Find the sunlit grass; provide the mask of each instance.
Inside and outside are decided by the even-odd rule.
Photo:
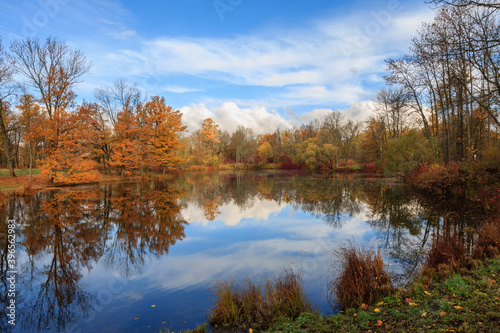
[[[208,323],[215,328],[233,328],[262,329],[267,327],[279,317],[296,318],[303,312],[315,312],[302,288],[300,275],[290,270],[284,269],[277,276],[267,277],[260,281],[254,281],[248,278],[238,283],[230,279],[216,281],[212,291],[215,303],[210,311]]]
[[[29,176],[29,169],[16,169],[15,172],[16,176]],[[7,169],[0,169],[0,176],[9,176],[9,170]],[[41,174],[41,171],[38,169],[32,169],[32,174],[33,176],[37,176]]]

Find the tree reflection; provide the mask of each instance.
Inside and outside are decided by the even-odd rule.
[[[8,216],[24,223],[19,225],[21,235],[18,246],[24,250],[27,258],[19,269],[23,273],[18,275],[18,285],[23,285],[23,307],[18,314],[24,330],[41,330],[51,326],[62,331],[69,328],[75,319],[89,316],[97,302],[95,294],[86,291],[81,282],[86,270],[90,272],[101,260],[112,270],[119,271],[124,277],[141,270],[148,255],[158,256],[167,253],[170,246],[184,238],[184,227],[186,222],[180,213],[184,205],[179,202],[184,192],[168,186],[157,186],[153,188],[135,187],[131,185],[114,187],[108,186],[83,190],[55,191],[37,194],[23,204],[19,198],[12,198],[8,203],[10,214],[4,206],[1,215],[6,223]],[[1,263],[3,288],[6,292],[5,274],[6,268],[6,242],[1,242]],[[0,321],[3,329],[7,324],[4,316]],[[7,293],[2,290],[1,299],[6,298]],[[0,232],[6,227],[2,222]]]
[[[429,200],[407,192],[403,187],[382,182],[370,181],[354,176],[302,175],[298,174],[214,173],[189,175],[170,181],[154,181],[147,183],[110,185],[73,190],[50,191],[36,194],[29,198],[0,199],[0,234],[6,235],[6,220],[13,219],[17,220],[19,251],[23,251],[23,261],[19,268],[19,284],[23,290],[17,297],[24,304],[18,315],[25,330],[40,330],[52,327],[62,330],[68,329],[76,319],[89,316],[98,303],[96,295],[88,291],[82,280],[96,265],[102,265],[126,278],[141,272],[148,261],[168,253],[171,246],[185,237],[184,229],[187,223],[181,213],[191,203],[203,210],[204,218],[209,221],[215,220],[225,205],[231,203],[243,210],[253,207],[260,201],[275,201],[280,207],[284,203],[317,216],[333,228],[342,228],[355,215],[365,218],[371,226],[377,241],[403,269],[405,275],[416,267],[420,253],[430,237],[455,232],[462,233],[471,243],[473,239],[466,231],[474,224],[472,219],[464,218],[463,203],[453,207],[435,200]],[[5,279],[7,268],[7,249],[6,236],[0,239],[0,270],[2,274],[0,301],[7,302],[7,283]],[[0,328],[3,332],[9,329],[3,307]],[[467,203],[464,209],[469,212],[473,209]]]

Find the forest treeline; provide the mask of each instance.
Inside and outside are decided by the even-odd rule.
[[[133,173],[156,172],[165,173],[173,170],[235,168],[304,168],[334,171],[340,168],[378,170],[390,175],[409,174],[425,166],[473,163],[482,163],[485,170],[498,170],[500,166],[499,116],[500,94],[500,37],[499,6],[485,1],[431,1],[438,5],[434,22],[423,23],[412,40],[408,54],[400,58],[387,60],[386,88],[378,92],[371,117],[362,123],[349,119],[342,111],[333,111],[328,115],[292,129],[279,129],[271,133],[257,135],[249,128],[240,125],[232,134],[222,129],[211,118],[201,119],[199,130],[188,132],[182,121],[182,113],[169,106],[162,96],[145,97],[139,86],[121,78],[109,85],[96,89],[92,100],[77,104],[75,88],[92,66],[83,53],[54,38],[43,40],[32,38],[13,41],[8,48],[0,42],[0,133],[1,137],[0,166],[8,168],[14,177],[16,168],[40,168],[54,183],[80,183],[97,181],[101,174],[117,173],[122,177]]]

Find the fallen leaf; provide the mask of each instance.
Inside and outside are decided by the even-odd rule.
[[[368,310],[369,306],[363,303],[361,307],[366,310],[367,308]]]
[[[431,293],[427,291],[425,291],[423,292],[427,295],[431,295]]]
[[[156,307],[156,305],[152,304],[154,305],[151,305],[152,308]]]
[[[428,312],[423,312],[422,315],[422,317],[426,317],[427,313]]]
[[[251,327],[249,330],[249,333],[253,333],[253,329]]]
[[[378,305],[383,305],[385,303],[382,301],[377,304]]]
[[[376,326],[382,326],[383,324],[384,323],[380,320],[378,320]]]
[[[462,309],[462,307],[457,305],[453,307],[456,309]]]
[[[410,302],[409,304],[410,306],[414,306],[419,305],[413,302]]]
[[[481,322],[477,322],[478,325],[483,325],[485,323]]]
[[[412,303],[412,299],[410,298],[406,298],[406,301],[404,302],[408,303]]]
[[[490,286],[490,287],[497,282],[493,279],[488,278],[487,280]]]
[[[139,317],[135,318],[133,319],[136,320],[140,319],[140,317]]]
[[[380,312],[380,309],[376,308],[375,307],[374,312]]]
[[[446,314],[445,310],[444,312],[443,310],[440,314],[441,317],[445,316]]]

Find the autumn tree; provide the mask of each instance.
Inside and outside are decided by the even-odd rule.
[[[154,155],[156,160],[163,169],[163,175],[165,176],[166,170],[172,169],[183,160],[180,156],[179,151],[184,148],[180,140],[183,133],[185,132],[186,128],[182,123],[182,113],[178,110],[174,110],[169,106],[166,105],[163,97],[161,98],[153,98],[155,114],[155,124]]]
[[[30,181],[32,181],[32,171],[35,161],[35,154],[38,144],[43,141],[42,131],[43,132],[42,126],[45,121],[40,107],[36,102],[34,97],[29,94],[25,94],[20,98],[19,103],[16,107],[21,112],[20,117],[20,125],[22,129],[24,143],[27,143],[29,172]]]
[[[96,182],[99,176],[96,163],[92,158],[92,148],[97,140],[95,128],[97,127],[95,119],[92,115],[93,107],[88,104],[82,104],[75,112],[61,111],[57,112],[52,120],[46,119],[45,121],[46,125],[45,130],[46,136],[54,138],[56,144],[50,152],[50,156],[41,167],[42,172],[47,175],[56,183],[74,184]]]
[[[203,161],[205,165],[211,162],[214,164],[218,164],[222,161],[219,161],[219,157],[215,155],[220,142],[218,129],[219,125],[214,122],[211,118],[206,118],[201,125],[202,126],[199,137],[201,147],[203,151]]]
[[[14,89],[12,85],[14,68],[8,58],[2,44],[2,40],[0,37],[0,132],[7,160],[7,166],[9,170],[9,175],[12,177],[16,176],[15,174],[10,142],[7,131],[6,117],[7,111],[9,107],[8,98],[14,94]]]
[[[68,113],[68,107],[72,105],[76,96],[73,89],[80,82],[82,76],[89,71],[91,66],[81,51],[72,49],[65,43],[50,37],[43,42],[36,38],[30,38],[13,41],[10,48],[12,60],[18,73],[25,77],[27,85],[32,87],[38,93],[38,100],[45,108],[48,118],[44,126],[46,146],[45,150],[47,157],[45,170],[50,176],[51,181],[55,181],[55,177],[62,175],[58,171],[61,166],[67,173],[66,167],[70,165],[64,162],[63,158],[69,157],[69,153],[75,146],[69,137],[80,134],[68,129],[73,127],[77,122],[73,123],[73,116]],[[75,174],[84,174],[88,171],[81,170],[88,168],[88,162],[81,165],[72,164],[79,167]],[[69,149],[60,142],[61,139],[70,145]]]
[[[139,167],[139,158],[140,154],[139,147],[139,138],[140,128],[137,122],[137,118],[131,111],[126,108],[117,114],[117,120],[114,129],[115,135],[114,146],[110,162],[110,166],[120,169],[121,178],[123,179],[124,175]]]
[[[83,53],[79,50],[72,49],[64,42],[59,41],[49,36],[44,43],[37,38],[29,38],[13,41],[10,48],[14,62],[14,65],[18,72],[26,78],[26,83],[37,91],[40,98],[40,102],[44,104],[50,119],[54,117],[56,113],[64,109],[73,102],[75,95],[73,88],[80,82],[82,76],[90,70],[91,66],[87,61]]]

